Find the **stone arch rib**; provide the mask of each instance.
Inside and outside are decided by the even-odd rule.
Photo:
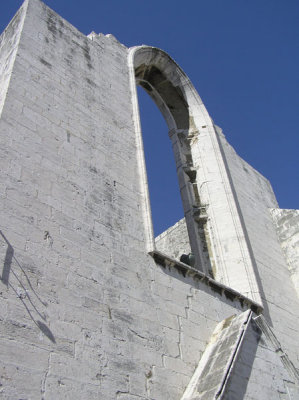
[[[145,188],[143,192],[145,205],[144,209],[149,251],[154,250],[154,241],[144,157],[136,91],[136,84],[140,85],[150,96],[157,105],[165,119],[169,129],[169,134],[174,150],[180,189],[190,242],[192,251],[195,255],[197,268],[208,273],[209,257],[205,256],[203,250],[205,239],[204,229],[195,220],[195,215],[200,206],[199,196],[195,181],[196,171],[193,164],[190,146],[190,142],[197,132],[194,122],[194,114],[195,104],[197,112],[204,114],[201,110],[202,102],[190,81],[182,70],[168,54],[159,49],[147,46],[139,46],[129,50],[129,60],[131,72],[131,84],[134,112],[135,126],[138,137],[139,161],[142,173],[141,186]],[[209,119],[206,111],[205,115],[200,115],[202,120]]]

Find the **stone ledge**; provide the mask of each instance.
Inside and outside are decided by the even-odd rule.
[[[260,315],[263,311],[263,307],[259,304],[248,298],[240,293],[229,287],[221,283],[216,281],[202,272],[190,266],[172,258],[157,250],[154,250],[148,253],[152,256],[156,263],[160,265],[164,268],[172,268],[176,269],[179,273],[185,277],[188,276],[192,277],[194,280],[198,280],[202,282],[209,287],[214,291],[232,301],[238,300],[242,307],[247,306],[247,308],[252,310],[255,314]]]

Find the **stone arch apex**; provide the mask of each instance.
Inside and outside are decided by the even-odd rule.
[[[190,80],[180,66],[164,51],[158,48],[144,45],[133,47],[129,49],[129,62],[134,72],[136,83],[143,87],[152,98],[157,105],[164,117],[170,131],[174,129],[182,129],[186,131],[191,131],[198,130],[201,125],[213,124],[201,99]]]

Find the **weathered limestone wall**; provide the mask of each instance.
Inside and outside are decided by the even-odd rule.
[[[252,320],[245,332],[240,349],[233,366],[232,371],[223,399],[228,400],[242,398],[250,400],[251,399],[261,400],[268,399],[274,400],[289,399],[296,399],[299,394],[296,377],[292,374],[292,369],[288,369],[283,363],[281,355],[281,349],[274,347],[268,336],[258,328],[254,320]]]
[[[261,400],[268,399],[296,399],[299,394],[298,379],[299,375],[289,362],[288,358],[283,352],[262,316],[254,319],[251,311],[247,311],[222,321],[217,325],[194,374],[181,400],[198,400],[222,398],[227,400],[248,399],[257,399]]]
[[[1,269],[0,316],[1,394],[5,399],[28,398],[33,400],[62,398],[83,399],[179,399],[190,378],[210,335],[218,321],[248,307],[242,301],[230,299],[204,283],[179,274],[176,270],[161,269],[146,252],[140,203],[135,141],[127,63],[127,49],[112,37],[94,36],[87,38],[37,0],[30,1],[11,77],[0,126],[4,152],[1,158]]]
[[[285,209],[275,209],[271,209],[271,213],[276,227],[276,231],[288,266],[290,271],[293,282],[299,296],[299,210]]]
[[[70,391],[74,398],[97,398],[102,390],[104,398],[114,398],[113,384],[121,388],[127,385],[127,372],[105,352],[117,353],[117,340],[109,331],[116,331],[122,337],[121,311],[128,306],[127,299],[122,301],[121,286],[128,293],[139,283],[135,272],[129,270],[132,260],[139,270],[137,253],[143,251],[142,222],[139,214],[136,164],[133,156],[135,140],[131,126],[130,96],[126,63],[127,49],[110,38],[103,38],[102,43],[94,43],[37,1],[30,0],[28,10],[1,120],[1,138],[3,142],[1,162],[2,181],[1,202],[1,257],[4,266],[0,276],[6,276],[6,286],[1,281],[1,367],[4,378],[3,391],[4,398],[63,398],[62,392]],[[118,384],[112,374],[101,373],[104,366],[114,372],[122,383]],[[145,296],[139,286],[134,293],[136,298]],[[96,344],[101,348],[100,342],[104,342],[103,351],[94,352]],[[108,393],[104,396],[105,389],[99,389],[100,380]],[[113,279],[113,268],[118,273]]]
[[[20,35],[22,31],[23,24],[24,18],[26,11],[26,4],[24,4],[19,10],[9,25],[9,26],[2,34],[0,38],[0,104],[0,116],[2,111],[5,98],[9,83],[19,41]]]
[[[161,234],[155,238],[156,249],[169,256],[179,260],[182,254],[188,255],[191,251],[190,245],[185,219],[183,218],[174,225]]]
[[[237,198],[243,218],[256,266],[256,275],[261,288],[266,317],[273,326],[279,340],[296,366],[299,360],[298,333],[299,303],[297,294],[290,278],[290,274],[281,249],[269,209],[277,207],[277,203],[270,184],[265,178],[238,156],[234,150],[225,139],[223,134],[219,131],[219,136],[231,176]]]
[[[278,333],[283,345],[288,348],[288,352],[292,358],[294,363],[298,362],[298,348],[296,336],[298,331],[298,297],[292,286],[292,282],[298,289],[298,265],[299,261],[298,240],[299,225],[298,220],[298,210],[284,210],[270,207],[277,207],[277,203],[270,184],[266,179],[237,155],[231,146],[227,142],[219,129],[219,137],[227,159],[227,163],[235,190],[235,195],[239,202],[240,210],[243,215],[248,235],[249,242],[252,248],[252,255],[256,262],[256,269],[262,290],[265,310],[270,322],[274,324],[276,329],[285,331]],[[184,244],[182,248],[188,248],[188,236],[184,219],[159,236],[156,241],[157,249],[175,258],[179,257],[180,252],[180,243]],[[282,317],[290,328],[285,330],[280,323]],[[275,223],[277,236],[273,224],[271,214]],[[290,270],[292,279],[288,273],[287,266]],[[281,253],[280,243],[283,250]]]
[[[88,38],[37,0],[30,0],[25,2],[26,16],[10,78],[0,123],[2,150],[0,164],[1,169],[0,296],[0,312],[1,396],[6,399],[27,398],[32,400],[73,399],[153,399],[157,400],[180,399],[218,322],[247,309],[251,305],[242,296],[174,266],[159,266],[146,251],[140,180],[127,55],[129,51],[111,36],[91,34]],[[240,159],[231,154],[235,167],[239,167]],[[7,52],[4,47],[0,58],[5,59]],[[274,299],[280,307],[281,298]],[[276,316],[283,317],[286,309]]]

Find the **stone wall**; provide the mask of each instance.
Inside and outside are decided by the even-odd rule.
[[[221,315],[229,315],[243,308],[240,302],[227,299],[205,285],[171,271],[160,269],[146,252],[143,237],[143,222],[140,206],[135,140],[130,103],[131,99],[127,63],[127,49],[110,36],[85,36],[37,0],[30,0],[2,114],[1,125],[2,152],[1,233],[1,256],[3,268],[1,272],[1,391],[5,399],[26,398],[37,399],[70,398],[107,399],[144,398],[167,399],[179,398],[190,377],[210,334]]]
[[[188,255],[191,251],[189,239],[185,219],[181,219],[181,220],[161,234],[155,238],[155,244],[157,249],[163,253],[178,260],[180,260],[181,255],[184,254]]]
[[[290,276],[289,270],[282,251],[271,216],[270,209],[278,206],[269,181],[260,174],[252,167],[238,156],[234,150],[225,139],[223,134],[219,131],[219,136],[227,162],[236,196],[243,220],[243,224],[251,250],[251,254],[255,264],[256,275],[262,295],[265,316],[273,327],[282,345],[290,356],[296,366],[299,360],[299,349],[297,344],[299,309],[299,300]]]
[[[279,209],[271,209],[271,213],[275,224],[278,237],[285,256],[286,261],[290,271],[293,282],[298,294],[299,294],[299,210],[283,209]]]
[[[2,147],[1,158],[1,253],[0,312],[1,396],[6,399],[122,399],[153,399],[157,400],[180,399],[218,322],[253,306],[252,302],[239,293],[171,262],[157,262],[147,252],[141,188],[128,61],[128,50],[111,35],[83,35],[38,0],[26,0],[24,7],[26,14],[21,36],[10,65],[9,85],[0,121]],[[286,318],[281,337],[287,341],[296,319]],[[283,308],[277,318],[292,312],[297,315],[294,308]],[[3,46],[0,57],[7,58],[7,47]],[[231,155],[237,169],[242,161]],[[5,32],[13,32],[14,21]],[[282,299],[271,299],[281,307]]]
[[[251,249],[252,258],[255,262],[256,273],[263,296],[263,303],[268,320],[275,328],[280,339],[295,364],[298,362],[298,347],[296,343],[298,312],[298,298],[292,282],[298,287],[298,276],[297,271],[298,257],[298,232],[299,228],[298,219],[298,210],[282,210],[277,208],[277,203],[269,181],[251,166],[239,157],[227,141],[219,127],[218,132],[227,163],[227,168],[229,172],[240,211],[247,234],[247,239]],[[179,223],[170,228],[158,237],[156,243],[157,249],[171,256],[178,257],[176,250],[180,248],[179,243],[185,244],[181,248],[185,248],[188,243],[188,235],[183,219]],[[281,323],[282,318],[289,328],[285,329]],[[236,275],[235,280],[244,279],[243,275]],[[288,265],[292,276],[291,281]],[[275,223],[274,227],[271,216]],[[283,250],[281,251],[280,242]],[[284,284],[280,285],[283,280]]]
[[[0,41],[0,103],[0,116],[2,111],[2,110],[6,95],[10,79],[15,58],[23,25],[24,17],[26,10],[26,3],[18,11],[6,30],[2,33]]]

